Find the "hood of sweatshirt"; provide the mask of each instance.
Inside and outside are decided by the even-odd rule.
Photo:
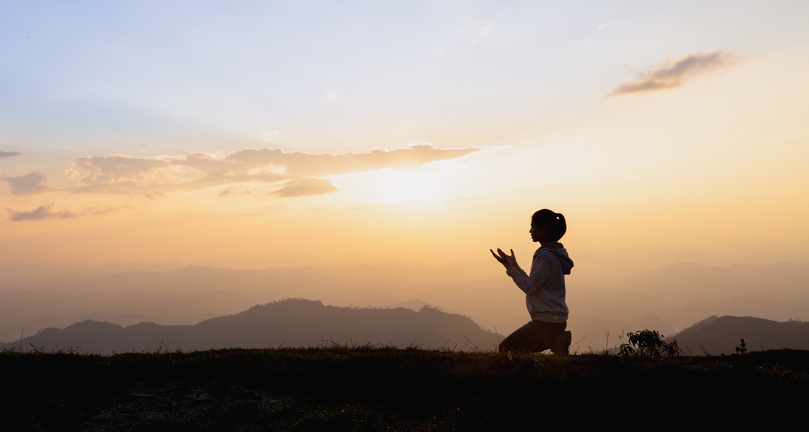
[[[572,260],[569,256],[566,250],[562,244],[557,242],[551,242],[541,246],[540,250],[554,253],[558,257],[564,274],[569,275],[574,264]]]

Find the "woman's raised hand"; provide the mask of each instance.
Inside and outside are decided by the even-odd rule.
[[[508,255],[498,248],[496,253],[490,249],[490,251],[496,260],[507,268],[512,267],[518,268],[517,262],[514,254],[513,249],[510,249],[511,255]]]
[[[503,265],[505,266],[507,265],[507,261],[506,261],[500,257],[491,249],[490,250],[490,251],[494,258]]]

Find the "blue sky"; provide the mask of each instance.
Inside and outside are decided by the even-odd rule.
[[[749,57],[805,42],[805,2],[327,2],[72,2],[28,2],[12,5],[0,19],[4,65],[0,74],[6,147],[16,138],[31,142],[88,146],[99,151],[114,151],[143,141],[162,149],[220,151],[229,143],[274,143],[309,151],[354,151],[426,141],[436,128],[478,146],[480,132],[488,142],[524,122],[538,122],[548,114],[567,110],[577,101],[603,95],[638,71],[665,59],[692,53],[733,50]]]

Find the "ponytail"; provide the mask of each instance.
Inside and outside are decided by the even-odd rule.
[[[560,213],[556,213],[557,218],[558,220],[556,233],[558,233],[558,237],[556,237],[555,241],[557,241],[563,237],[566,232],[567,227],[566,222],[564,216]],[[553,229],[552,232],[553,234]]]

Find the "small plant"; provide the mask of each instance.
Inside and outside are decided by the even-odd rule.
[[[740,345],[735,348],[737,354],[742,355],[746,353],[747,351],[746,345],[744,339],[741,339],[740,341]]]
[[[663,357],[678,356],[682,350],[677,346],[676,339],[669,342],[662,341],[663,335],[660,335],[657,331],[645,329],[638,332],[627,332],[629,343],[621,343],[619,355],[628,356],[633,355],[638,356],[659,358]]]

